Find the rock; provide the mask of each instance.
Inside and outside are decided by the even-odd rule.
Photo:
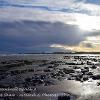
[[[100,82],[97,82],[97,86],[100,86]]]
[[[44,72],[51,72],[51,70],[49,69],[45,69]]]
[[[46,77],[46,75],[41,75],[40,77],[41,79],[45,79]]]
[[[59,71],[57,74],[57,76],[60,76],[65,77],[65,73],[63,71]]]
[[[52,81],[46,80],[44,86],[54,85],[54,83]]]
[[[84,75],[86,72],[89,72],[89,69],[81,69],[81,71]]]
[[[83,68],[88,70],[89,68],[90,67],[85,67]]]
[[[81,81],[81,79],[78,75],[76,78],[76,81]]]
[[[54,66],[48,66],[48,68],[54,68]]]
[[[79,69],[81,67],[75,66],[73,66],[73,69]]]
[[[64,78],[62,77],[58,77],[59,82],[60,81],[64,80]]]
[[[100,75],[93,75],[92,78],[94,80],[99,80],[100,79]]]
[[[27,78],[26,77],[25,82],[30,82],[31,80],[31,78]]]
[[[68,69],[64,68],[63,71],[65,74],[75,73],[75,71],[73,69],[67,68]]]
[[[93,73],[91,72],[87,72],[86,75],[93,75]]]
[[[58,96],[58,100],[71,100],[70,95],[66,96]]]
[[[44,84],[44,81],[42,80],[38,80],[38,84]]]
[[[93,64],[90,68],[94,69],[98,68],[94,65]]]
[[[87,75],[84,75],[82,79],[84,80],[82,81],[87,81],[89,79]]]

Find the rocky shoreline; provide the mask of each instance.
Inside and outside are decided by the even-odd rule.
[[[59,85],[62,81],[66,80],[67,81],[74,81],[82,83],[87,82],[92,82],[96,80],[97,81],[95,85],[98,87],[100,86],[100,56],[66,56],[63,55],[52,59],[54,60],[43,59],[44,60],[40,59],[23,59],[17,60],[19,59],[9,59],[4,61],[0,61],[0,68],[1,66],[0,73],[0,88],[6,88],[8,87],[12,88],[17,87],[26,88],[30,87],[34,89],[35,87],[36,89],[39,87],[46,87]],[[30,93],[33,91],[24,91],[24,93]],[[66,100],[64,99],[60,99],[64,97],[59,97],[58,100]],[[73,100],[75,99],[71,99],[69,95],[69,99],[67,100]],[[66,99],[68,97],[67,95]],[[51,57],[49,58],[51,59]]]

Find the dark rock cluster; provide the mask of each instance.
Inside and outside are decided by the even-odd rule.
[[[33,86],[43,85],[42,86],[54,85],[59,81],[61,81],[65,79],[68,80],[73,80],[82,82],[87,81],[91,78],[94,80],[99,80],[100,78],[100,74],[95,74],[94,71],[95,70],[97,69],[97,65],[99,64],[100,60],[95,57],[79,56],[67,56],[69,57],[64,57],[64,60],[56,60],[56,59],[51,61],[47,60],[16,60],[12,62],[12,60],[8,61],[3,61],[0,66],[3,65],[2,70],[0,74],[0,81],[1,81],[9,77],[15,77],[19,75],[22,77],[23,77],[23,74],[32,73],[38,73],[34,69],[34,67],[29,69],[24,69],[24,66],[28,65],[32,65],[31,66],[35,64],[39,66],[38,67],[38,69],[44,67],[46,67],[42,70],[41,74],[33,74],[29,76],[24,78],[22,83],[20,81],[19,83],[23,84],[24,87]],[[8,70],[12,68],[13,67],[18,67],[18,68],[14,70]],[[20,70],[20,66],[23,66],[23,69]],[[69,60],[71,61],[66,61]],[[64,65],[65,67],[62,66]],[[16,81],[15,84],[16,86]],[[13,84],[13,81],[12,82]],[[18,82],[17,83],[18,85]]]

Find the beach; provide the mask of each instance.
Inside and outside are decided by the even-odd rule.
[[[98,54],[16,54],[10,55],[1,55],[0,58],[0,94],[1,92],[0,98],[3,100],[100,100],[100,55]]]

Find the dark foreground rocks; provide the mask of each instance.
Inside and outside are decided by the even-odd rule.
[[[5,83],[10,81],[9,86],[17,87],[15,86],[29,87],[34,86],[32,87],[40,86],[44,86],[57,85],[57,83],[62,82],[64,80],[73,80],[81,82],[89,81],[87,80],[91,79],[96,80],[100,80],[100,75],[95,73],[95,69],[97,72],[97,65],[99,69],[100,59],[100,58],[91,56],[90,57],[86,56],[65,56],[67,57],[62,56],[62,59],[59,59],[60,57],[50,60],[51,58],[47,60],[47,57],[46,60],[41,59],[23,60],[17,60],[19,59],[5,61],[1,62],[0,65],[1,69],[0,74],[0,84],[1,86],[3,81],[4,84],[2,85],[5,85],[7,84]],[[15,78],[18,77],[20,78]],[[31,68],[28,68],[29,67]]]
[[[59,95],[58,100],[71,100],[70,97],[71,96],[60,96]]]

